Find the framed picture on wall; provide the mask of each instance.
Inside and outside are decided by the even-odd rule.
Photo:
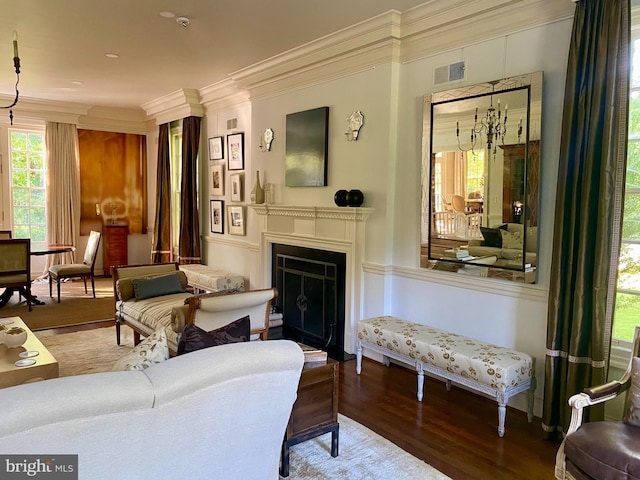
[[[210,228],[212,233],[224,234],[224,202],[220,200],[210,200]]]
[[[243,198],[242,179],[242,174],[238,173],[230,175],[231,201],[236,202],[242,202]]]
[[[222,136],[215,137],[209,138],[209,160],[218,160],[224,158],[224,145]]]
[[[210,195],[224,195],[224,168],[222,164],[209,165]]]
[[[229,206],[228,208],[229,222],[228,233],[235,235],[245,235],[245,229],[244,206]]]
[[[230,170],[244,170],[244,133],[235,133],[227,135],[228,168]]]

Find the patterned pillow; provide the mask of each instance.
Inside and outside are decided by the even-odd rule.
[[[126,355],[118,360],[112,369],[113,371],[132,370],[143,370],[152,365],[163,362],[169,358],[169,352],[165,328],[161,327],[134,348]]]
[[[186,354],[201,349],[230,343],[245,342],[250,340],[250,316],[246,316],[220,328],[208,332],[193,324],[188,324],[185,326],[178,345],[177,355]]]
[[[502,238],[502,247],[510,249],[523,249],[523,242],[522,237],[520,232],[512,232],[504,230],[500,230]]]
[[[627,397],[623,419],[625,423],[638,427],[640,427],[640,357],[635,357],[632,359],[631,382],[630,388],[627,393]]]

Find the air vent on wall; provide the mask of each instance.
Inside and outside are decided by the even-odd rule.
[[[439,67],[434,68],[434,84],[440,84],[464,79],[465,75],[465,66],[464,62],[459,62]]]
[[[232,118],[234,119],[228,119],[227,122],[227,130],[231,130],[237,128],[237,118]]]

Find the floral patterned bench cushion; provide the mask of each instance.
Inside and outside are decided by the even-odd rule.
[[[500,391],[505,392],[530,381],[533,374],[533,359],[527,354],[482,342],[477,340],[427,326],[413,323],[389,316],[382,316],[360,321],[358,325],[358,338],[363,342],[384,348],[423,364],[429,364]]]
[[[232,290],[244,291],[244,279],[241,275],[220,270],[214,269],[206,265],[197,264],[179,265],[180,270],[186,274],[189,284],[207,291],[212,292]]]

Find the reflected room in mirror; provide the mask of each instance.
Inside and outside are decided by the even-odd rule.
[[[536,280],[539,200],[538,191],[540,152],[542,72],[528,74],[435,93],[426,96],[424,102],[424,117],[422,173],[421,238],[421,267],[475,276],[497,278],[529,283]]]

